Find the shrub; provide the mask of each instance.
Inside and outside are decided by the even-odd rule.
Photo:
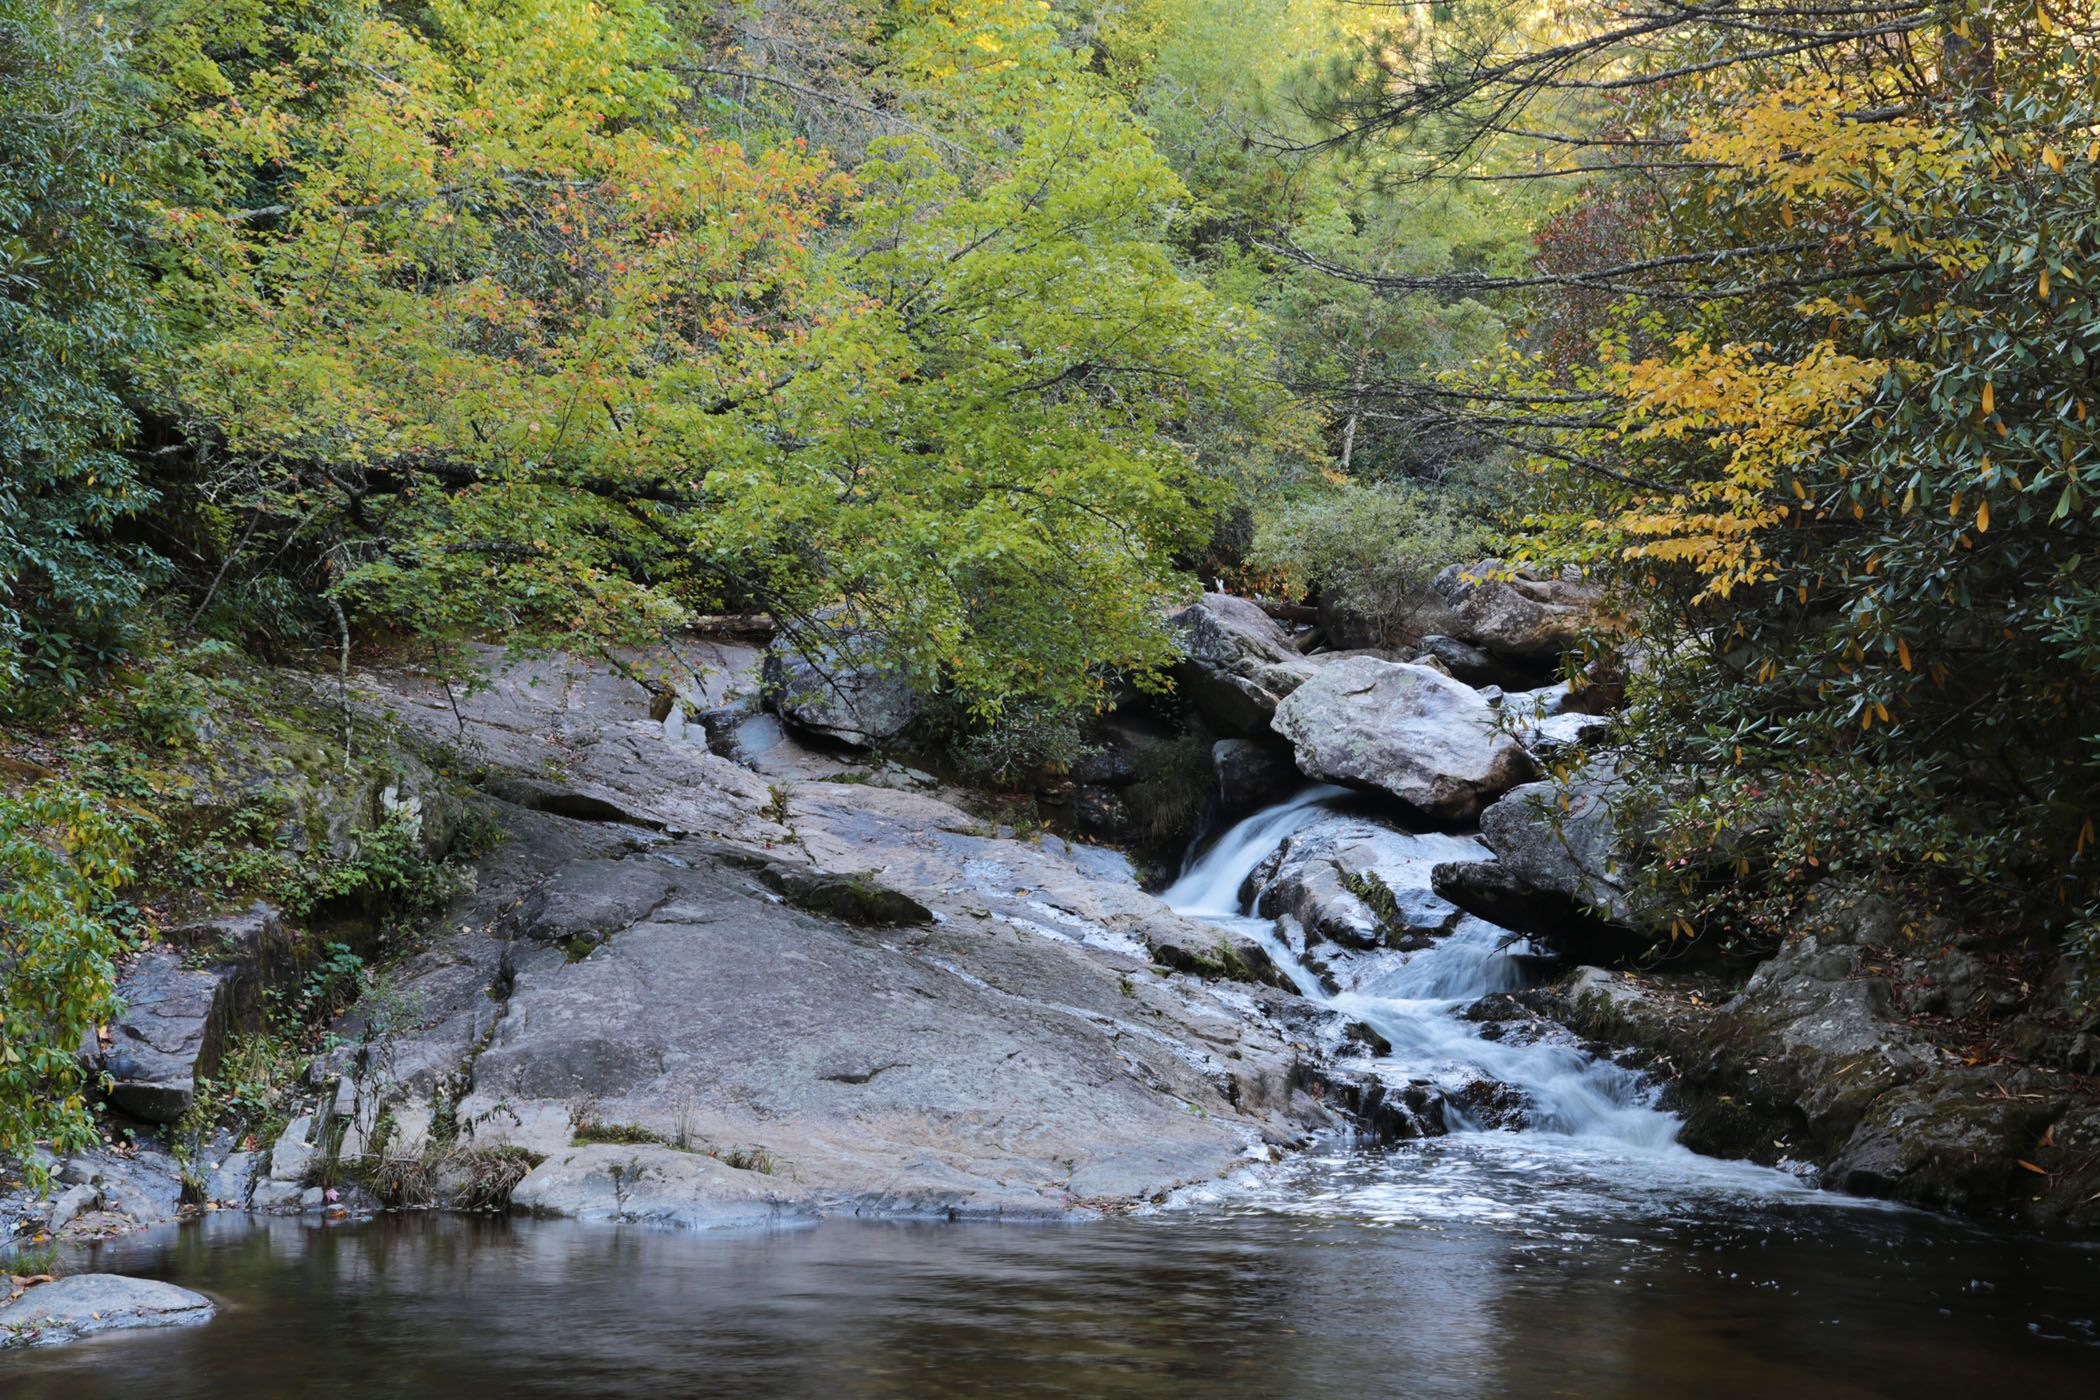
[[[48,1136],[66,1148],[93,1141],[79,1047],[113,1011],[114,961],[120,949],[117,929],[96,910],[128,877],[132,842],[128,828],[84,791],[47,783],[17,795],[0,796],[0,1154],[28,1162],[32,1178],[41,1184],[41,1172],[28,1155],[33,1142]]]
[[[1316,591],[1360,617],[1388,639],[1407,633],[1428,581],[1446,565],[1488,553],[1489,529],[1459,493],[1402,482],[1345,482],[1292,498],[1260,520],[1251,563],[1296,594]]]

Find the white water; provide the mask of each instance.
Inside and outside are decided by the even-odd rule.
[[[1486,1128],[1452,1104],[1446,1115],[1452,1136],[1396,1150],[1391,1168],[1340,1193],[1369,1214],[1527,1215],[1542,1209],[1554,1214],[1584,1194],[1669,1203],[1687,1190],[1736,1196],[1802,1192],[1802,1184],[1787,1173],[1697,1156],[1677,1143],[1678,1119],[1658,1106],[1642,1077],[1556,1034],[1491,1039],[1460,1013],[1484,995],[1521,988],[1527,943],[1507,930],[1470,916],[1420,952],[1376,955],[1371,974],[1349,990],[1330,994],[1279,935],[1275,922],[1252,915],[1240,895],[1250,873],[1293,834],[1330,816],[1351,794],[1339,787],[1315,787],[1244,820],[1224,833],[1161,897],[1178,912],[1226,924],[1257,937],[1307,998],[1371,1026],[1391,1043],[1392,1052],[1367,1066],[1392,1083],[1426,1079],[1449,1093],[1481,1079],[1509,1086],[1523,1098],[1522,1129]],[[1424,863],[1451,858],[1462,838],[1393,834],[1394,842],[1421,844]],[[1321,1210],[1338,1204],[1332,1189],[1318,1198]]]

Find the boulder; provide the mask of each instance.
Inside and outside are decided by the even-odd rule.
[[[1454,678],[1474,687],[1522,688],[1536,683],[1537,677],[1533,668],[1514,664],[1459,638],[1431,633],[1420,638],[1418,644],[1423,659],[1434,659]]]
[[[900,735],[918,715],[918,697],[908,675],[898,667],[879,637],[869,628],[839,623],[830,616],[819,618],[820,627],[782,633],[767,653],[763,667],[763,690],[767,704],[788,724],[804,732],[856,747],[871,747]]]
[[[1572,569],[1548,576],[1493,558],[1446,568],[1433,579],[1432,589],[1454,617],[1453,636],[1502,657],[1545,660],[1563,650],[1594,620],[1601,592]]]
[[[1425,667],[1358,656],[1323,668],[1279,704],[1273,720],[1276,731],[1292,742],[1300,769],[1310,776],[1384,792],[1438,822],[1466,824],[1505,791],[1536,776],[1535,763],[1513,739],[1496,731],[1492,709],[1473,689]]]
[[[1512,790],[1481,814],[1481,836],[1503,868],[1535,891],[1560,896],[1615,923],[1632,924],[1637,913],[1629,894],[1613,803],[1624,790],[1605,775],[1580,776],[1564,788],[1553,782],[1530,783]]]
[[[109,1043],[99,1058],[110,1079],[109,1101],[124,1111],[149,1122],[173,1123],[192,1105],[197,1078],[208,1076],[217,1065],[234,1018],[233,978],[219,968],[191,968],[171,949],[149,950],[119,978],[117,990],[125,1009],[108,1026]]]
[[[1301,784],[1300,776],[1288,750],[1241,737],[1218,740],[1211,751],[1218,803],[1218,815],[1225,821],[1234,821],[1284,797]]]
[[[1294,647],[1284,629],[1257,604],[1233,595],[1206,592],[1199,600],[1172,614],[1168,620],[1180,637],[1186,659],[1176,667],[1177,683],[1192,705],[1220,733],[1244,737],[1265,733],[1279,702],[1316,669]]]
[[[110,1101],[123,1111],[150,1122],[174,1123],[192,1104],[196,1081],[213,1073],[230,1033],[260,1024],[264,991],[293,983],[309,961],[309,951],[269,905],[259,902],[237,913],[167,930],[164,946],[149,950],[118,978],[117,993],[125,1008],[109,1026],[109,1045],[89,1047],[88,1058],[111,1077]]]
[[[246,1205],[257,1171],[257,1153],[238,1151],[230,1154],[210,1171],[204,1190],[205,1202],[236,1207]]]
[[[590,1221],[657,1224],[686,1228],[750,1228],[814,1222],[819,1212],[787,1181],[776,1181],[770,1173],[734,1167],[710,1155],[660,1144],[584,1144],[558,1153],[531,1170],[511,1193],[512,1206],[531,1213]]]
[[[1594,765],[1564,785],[1545,781],[1518,786],[1482,812],[1481,837],[1493,860],[1441,864],[1431,873],[1431,888],[1471,914],[1541,937],[1563,955],[1580,960],[1611,961],[1643,951],[1650,935],[1629,878],[1633,858],[1620,827],[1625,790],[1606,767]]]
[[[1462,910],[1429,889],[1429,873],[1438,862],[1478,848],[1471,838],[1436,834],[1411,835],[1362,819],[1335,813],[1298,829],[1249,876],[1251,904],[1266,918],[1290,917],[1303,929],[1306,943],[1328,942],[1360,950],[1383,948],[1413,950],[1454,926]]]
[[[215,1306],[203,1295],[167,1283],[112,1274],[92,1273],[72,1275],[32,1288],[0,1308],[0,1347],[60,1344],[111,1331],[198,1324],[211,1318]]]

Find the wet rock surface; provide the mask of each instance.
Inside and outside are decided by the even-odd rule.
[[[1045,1218],[1138,1200],[1227,1171],[1255,1145],[1289,1143],[1336,1119],[1307,1088],[1318,1054],[1273,1008],[1294,1001],[1257,943],[1177,915],[1141,889],[1120,855],[1047,837],[1016,841],[925,790],[791,776],[800,757],[779,753],[769,781],[708,750],[704,728],[684,737],[645,715],[642,689],[620,692],[574,665],[507,669],[463,705],[467,743],[496,763],[482,786],[511,836],[481,861],[480,880],[430,947],[395,970],[389,1006],[363,1005],[344,1020],[346,1047],[324,1065],[314,1120],[287,1131],[250,1198],[302,1202],[329,1143],[351,1173],[441,1192],[499,1160],[519,1164],[514,1201],[541,1212],[706,1226],[848,1214]],[[455,723],[412,676],[382,678],[392,709],[440,737]]]
[[[1463,911],[1429,889],[1429,873],[1441,861],[1479,849],[1469,837],[1406,834],[1374,821],[1337,813],[1294,832],[1251,874],[1246,894],[1262,916],[1292,918],[1309,943],[1327,942],[1359,950],[1384,948],[1405,951],[1425,947],[1429,939],[1452,928]]]
[[[1906,1018],[1888,974],[1897,964],[1889,953],[1905,941],[1900,919],[1880,900],[1834,893],[1825,909],[1732,993],[1709,978],[1633,976],[1584,967],[1559,985],[1550,1003],[1556,1015],[1600,1045],[1619,1048],[1666,1077],[1685,1116],[1684,1141],[1699,1150],[1771,1163],[1796,1160],[1817,1167],[1826,1186],[1932,1208],[2053,1226],[2100,1228],[2100,1158],[2092,1154],[2100,1108],[2089,1083],[2072,1073],[2007,1061],[1983,1063],[1936,1027]]]
[[[62,1344],[113,1331],[193,1325],[210,1320],[215,1308],[209,1299],[198,1293],[162,1282],[110,1274],[74,1274],[32,1287],[0,1307],[0,1348]]]

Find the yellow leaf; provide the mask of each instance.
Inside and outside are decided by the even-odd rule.
[[[2038,294],[2040,299],[2046,302],[2050,296],[2050,280],[2048,267],[2044,266],[2040,272],[2038,282]]]
[[[1981,404],[1981,410],[1983,414],[1988,415],[1994,411],[1994,385],[1987,380],[1982,391]]]
[[[1990,523],[1990,511],[1988,499],[1980,503],[1976,519],[1976,527],[1979,533],[1987,531]]]
[[[2064,165],[2064,157],[2051,145],[2045,144],[2042,154],[2042,159],[2050,168],[2053,172],[2061,173]]]
[[[1899,637],[1898,646],[1898,658],[1903,669],[1907,672],[1912,671],[1912,662],[1907,640]]]

